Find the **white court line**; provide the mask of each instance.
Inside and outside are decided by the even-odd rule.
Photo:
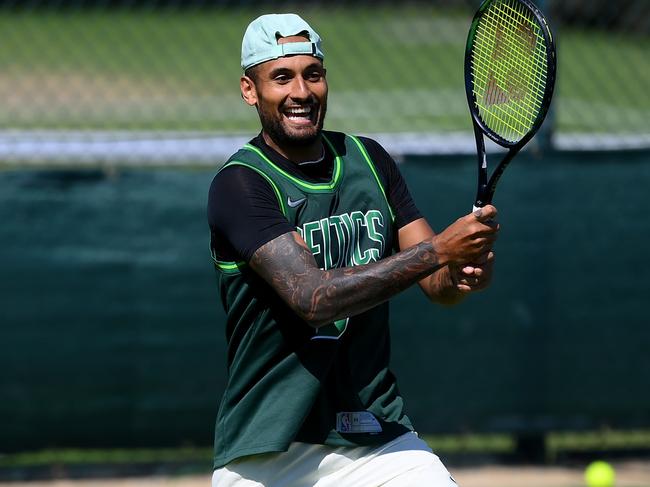
[[[77,166],[105,164],[118,165],[216,166],[221,164],[255,134],[215,135],[187,132],[106,132],[30,131],[0,131],[0,165],[62,165]],[[455,133],[377,133],[368,135],[382,144],[388,152],[398,159],[411,155],[435,155],[474,154],[476,149],[473,134]],[[650,134],[630,135],[603,134],[599,135],[563,134],[554,136],[553,145],[555,149],[586,151],[628,149],[650,149]],[[504,150],[487,140],[487,152]]]
[[[646,134],[558,134],[553,137],[553,145],[555,149],[563,151],[605,151],[628,150],[645,150],[650,149],[650,133]]]
[[[255,134],[222,135],[176,132],[147,132],[143,133],[125,132],[86,132],[16,131],[12,132],[0,132],[0,159],[4,164],[39,165],[92,165],[104,163],[115,165],[219,165],[251,139]],[[475,153],[473,136],[464,133],[430,134],[405,133],[401,134],[371,134],[370,136],[380,142],[390,154],[398,158],[407,155]],[[491,150],[499,150],[495,145]]]

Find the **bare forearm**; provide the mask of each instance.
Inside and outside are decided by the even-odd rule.
[[[255,253],[251,262],[253,267],[303,319],[312,325],[317,326],[360,313],[392,297],[441,267],[438,256],[431,241],[422,242],[381,261],[361,266],[343,268],[324,271],[317,268],[312,255],[292,234],[287,234],[268,243]],[[297,273],[295,268],[302,268],[301,272]]]
[[[300,317],[315,327],[362,312],[385,301],[411,285],[449,264],[458,265],[474,261],[490,249],[496,238],[498,226],[492,219],[496,216],[496,208],[487,206],[458,219],[437,236],[428,231],[419,242],[388,258],[367,265],[323,271],[319,269],[313,256],[298,233],[292,232],[275,238],[258,249],[250,261],[251,266]]]

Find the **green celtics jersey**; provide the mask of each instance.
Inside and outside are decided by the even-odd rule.
[[[315,329],[299,319],[266,283],[244,262],[223,262],[215,259],[219,277],[221,297],[227,314],[228,365],[229,378],[217,417],[215,436],[215,469],[236,458],[261,453],[286,450],[292,441],[341,446],[353,446],[385,443],[412,429],[389,366],[390,345],[388,319],[389,307],[387,302],[360,314]],[[396,230],[392,211],[373,163],[361,142],[355,137],[326,132],[323,139],[335,157],[331,180],[319,183],[304,181],[276,165],[258,148],[249,144],[232,156],[225,166],[242,165],[261,175],[273,189],[282,212],[308,245],[322,270],[368,264],[391,255],[396,243]]]

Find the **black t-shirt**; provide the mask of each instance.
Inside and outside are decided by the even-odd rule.
[[[211,248],[216,258],[225,261],[249,261],[256,250],[266,243],[281,235],[295,230],[283,215],[272,187],[260,174],[244,166],[234,165],[224,169],[215,176],[210,187],[207,212],[211,235]],[[359,137],[374,164],[395,216],[395,227],[400,228],[421,217],[395,162],[379,143],[369,138]],[[306,181],[317,183],[331,180],[334,156],[325,143],[323,157],[319,160],[296,164],[285,158],[267,145],[260,133],[250,143],[262,150],[267,157],[284,170]],[[332,132],[333,136],[343,139],[344,134]]]

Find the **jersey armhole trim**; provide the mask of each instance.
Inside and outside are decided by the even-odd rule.
[[[212,258],[213,262],[219,271],[224,273],[231,274],[240,273],[241,269],[247,267],[247,263],[244,261],[221,261],[217,260],[213,255]]]
[[[246,167],[254,171],[263,177],[271,186],[274,192],[281,210],[284,216],[287,217],[287,212],[279,189],[273,180],[261,170],[253,166],[243,162],[239,161],[232,161],[223,167],[228,167],[233,165],[237,165]]]
[[[273,180],[267,176],[264,172],[255,167],[240,161],[231,161],[222,167],[222,170],[230,166],[237,165],[246,167],[254,171],[263,177],[270,185],[274,192],[281,210],[284,216],[287,217],[287,212],[279,189]],[[212,256],[213,262],[217,269],[224,273],[232,274],[239,273],[241,269],[247,267],[247,263],[244,261],[219,261],[213,254]]]
[[[387,205],[390,212],[391,218],[394,223],[395,220],[395,216],[392,208],[386,194],[383,186],[375,168],[374,164],[370,158],[364,146],[356,136],[350,135],[348,136],[355,142],[369,167],[382,194],[385,200]]]

